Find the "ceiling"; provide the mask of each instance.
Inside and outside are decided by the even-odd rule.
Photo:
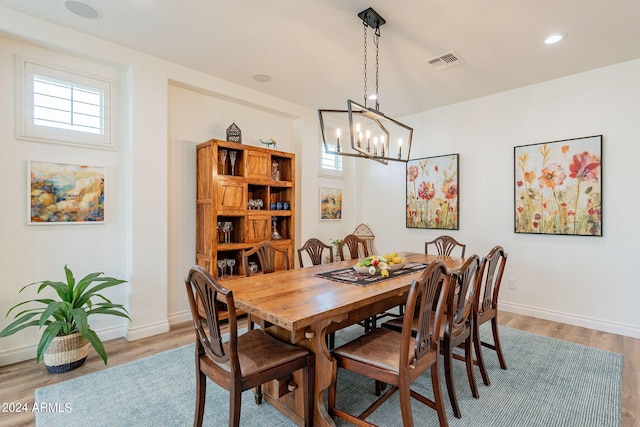
[[[65,0],[0,0],[0,5],[80,31],[311,108],[346,108],[346,98],[364,102],[363,25],[357,14],[371,6],[387,21],[381,28],[379,89],[381,112],[397,117],[638,58],[640,54],[640,0],[401,0],[194,0],[182,1],[160,0],[85,0],[101,13],[97,19],[86,19],[73,14],[64,7]],[[453,50],[465,62],[439,71],[428,64],[427,60]],[[369,29],[369,95],[375,90],[375,54]],[[542,42],[549,33],[564,33],[568,36],[556,45],[546,45]],[[257,73],[269,74],[271,81],[266,83],[253,80]]]

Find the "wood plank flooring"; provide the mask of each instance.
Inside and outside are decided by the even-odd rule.
[[[640,339],[636,339],[506,312],[501,312],[500,323],[515,328],[584,345],[624,354],[622,389],[622,427],[640,427]],[[17,413],[0,412],[0,426],[5,427],[30,426],[34,425],[35,415],[30,412],[33,405],[35,389],[107,368],[92,349],[85,364],[80,368],[64,374],[48,374],[42,364],[35,364],[33,360],[18,363],[0,368],[0,410],[5,409],[4,404],[19,402],[28,406],[29,412]],[[172,326],[171,332],[160,335],[130,342],[122,338],[110,341],[105,343],[110,367],[191,343],[195,340],[191,322],[186,322]]]

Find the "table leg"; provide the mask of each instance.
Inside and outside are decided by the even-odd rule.
[[[305,333],[307,339],[297,344],[307,348],[315,354],[315,384],[314,397],[315,401],[314,416],[314,426],[335,426],[334,422],[327,410],[324,397],[324,393],[336,378],[336,362],[332,357],[326,345],[326,328],[337,319],[320,321],[310,326],[309,331]]]

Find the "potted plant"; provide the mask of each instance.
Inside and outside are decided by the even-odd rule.
[[[338,261],[342,261],[341,256],[340,258],[339,247],[343,241],[343,239],[330,239],[330,243],[334,246],[334,251],[335,259]]]
[[[20,293],[31,286],[38,285],[37,295],[46,288],[52,288],[58,295],[58,299],[44,298],[30,299],[19,303],[8,310],[6,317],[15,309],[29,303],[39,303],[39,306],[22,310],[13,316],[16,320],[0,332],[0,338],[8,336],[30,326],[44,327],[37,349],[37,364],[44,358],[44,363],[48,371],[54,373],[66,372],[82,365],[87,356],[90,343],[106,365],[107,355],[101,340],[89,326],[88,317],[93,314],[113,315],[130,319],[127,311],[123,305],[113,303],[98,291],[121,284],[127,281],[104,276],[100,273],[90,273],[77,282],[71,270],[65,265],[66,282],[41,281],[29,284],[20,289]]]

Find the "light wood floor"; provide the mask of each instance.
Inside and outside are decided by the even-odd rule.
[[[505,312],[501,312],[500,324],[543,335],[624,354],[622,389],[622,427],[640,427],[640,339],[636,339]],[[18,402],[27,404],[30,410],[34,401],[34,392],[36,388],[59,382],[107,368],[92,349],[85,364],[80,368],[64,374],[48,374],[42,364],[36,365],[33,360],[18,363],[0,368],[0,403]],[[173,326],[170,332],[157,336],[130,342],[122,338],[104,343],[108,354],[109,368],[114,366],[193,342],[195,338],[191,323],[188,322]],[[25,413],[12,413],[0,412],[0,426],[34,426],[34,416],[31,412]]]

